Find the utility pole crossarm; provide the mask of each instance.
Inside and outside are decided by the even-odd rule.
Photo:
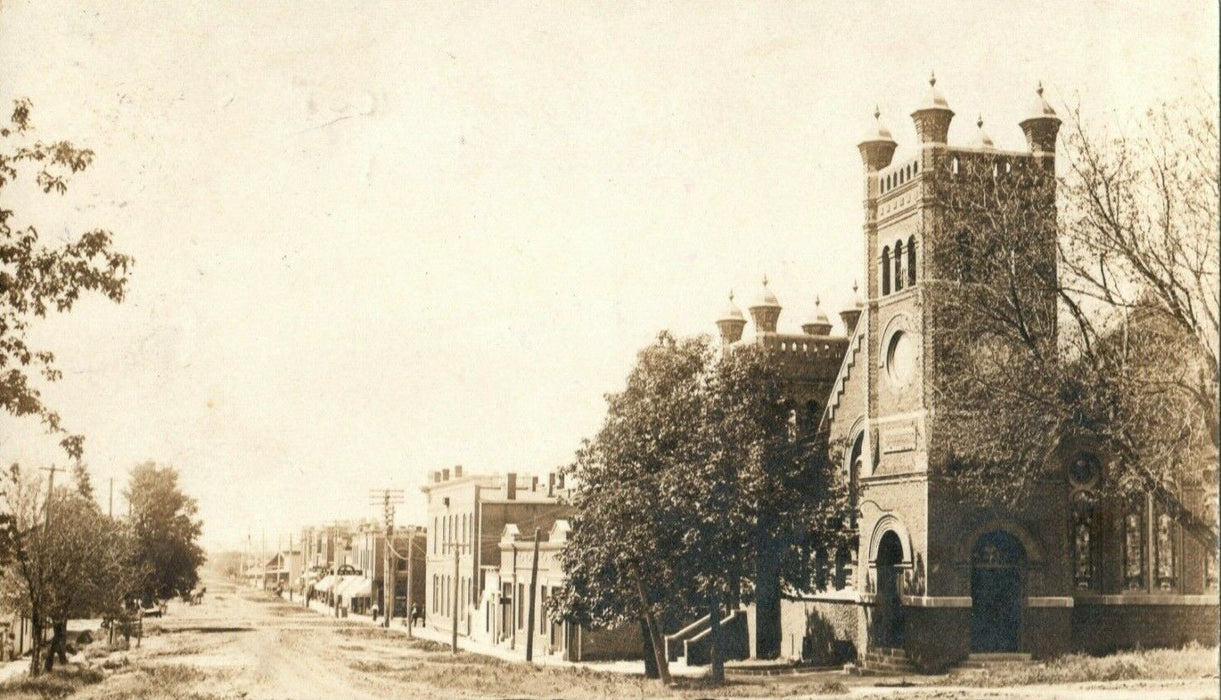
[[[381,565],[383,569],[382,596],[382,611],[383,617],[382,626],[388,628],[394,612],[395,592],[395,563],[393,546],[395,506],[404,502],[404,489],[383,488],[370,491],[371,505],[381,505],[383,510],[384,526],[383,556]]]

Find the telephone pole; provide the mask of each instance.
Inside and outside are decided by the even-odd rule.
[[[109,519],[113,519],[113,498],[114,492],[113,488],[114,484],[114,480],[112,476],[109,480],[109,491],[108,514]]]
[[[385,539],[383,545],[383,563],[382,609],[383,617],[382,626],[387,629],[394,612],[395,597],[395,563],[393,553],[395,506],[404,502],[404,491],[400,489],[384,488],[376,490],[370,492],[371,499],[376,499],[380,497],[383,513],[385,529]]]
[[[407,560],[407,590],[405,598],[405,613],[408,617],[408,639],[413,638],[413,625],[414,621],[412,617],[413,573],[413,556],[416,528],[415,526],[410,526],[408,533]]]
[[[42,467],[40,470],[49,472],[48,489],[45,505],[45,527],[49,532],[51,521],[51,508],[54,490],[54,478],[56,471],[60,471],[54,464],[49,467]]]
[[[534,624],[536,612],[536,590],[539,556],[540,528],[535,527],[533,543],[533,557],[530,582],[530,597],[528,613],[526,657],[527,662],[531,662],[533,654],[534,630]]]

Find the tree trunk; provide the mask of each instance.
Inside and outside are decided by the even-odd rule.
[[[765,536],[757,538],[756,582],[755,600],[756,610],[755,659],[773,659],[779,656],[781,648],[779,589],[779,552],[774,540]]]
[[[667,649],[656,620],[649,605],[647,596],[639,575],[635,573],[634,578],[638,594],[652,643],[654,656],[660,679],[667,686],[673,685],[668,666]]]
[[[67,650],[67,620],[56,623],[55,634],[58,639],[58,643],[56,648],[60,663],[65,665],[68,663]]]
[[[724,662],[722,649],[720,617],[721,617],[719,593],[714,589],[709,591],[708,600],[710,631],[710,678],[714,685],[723,685],[725,680],[724,671]]]
[[[660,677],[648,624],[642,616],[639,621],[642,640],[642,655],[645,666],[645,677],[651,679],[657,679]]]
[[[41,664],[42,628],[42,622],[40,614],[36,611],[31,614],[31,660],[30,673],[31,677],[38,677],[42,671]]]
[[[61,664],[67,665],[66,646],[66,621],[58,621],[51,622],[52,638],[46,651],[44,662],[44,670],[48,672],[52,671],[57,657]]]

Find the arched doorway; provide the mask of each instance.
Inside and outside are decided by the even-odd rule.
[[[882,536],[876,557],[877,585],[876,610],[874,624],[875,639],[878,646],[895,648],[903,646],[903,614],[900,595],[901,575],[901,566],[903,562],[903,549],[899,538],[894,531],[888,531]]]
[[[1023,591],[1023,575],[1027,556],[1020,542],[1011,534],[998,530],[984,534],[977,541],[972,553],[971,586],[972,610],[971,651],[983,653],[1019,652]]]

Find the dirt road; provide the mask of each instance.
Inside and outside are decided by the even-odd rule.
[[[573,700],[616,698],[803,697],[945,699],[1083,698],[1109,700],[1135,697],[1164,698],[1217,698],[1216,676],[1175,681],[1135,681],[1111,683],[985,688],[946,687],[944,678],[912,679],[926,685],[902,687],[898,679],[850,677],[835,673],[739,682],[724,688],[700,687],[698,680],[680,688],[667,689],[639,677],[567,668],[541,668],[462,653],[452,656],[443,646],[353,621],[333,619],[263,593],[209,582],[209,593],[201,606],[172,605],[166,618],[149,621],[149,632],[139,648],[127,653],[129,664],[75,697],[112,699],[129,697],[290,699],[337,698],[565,698]]]

